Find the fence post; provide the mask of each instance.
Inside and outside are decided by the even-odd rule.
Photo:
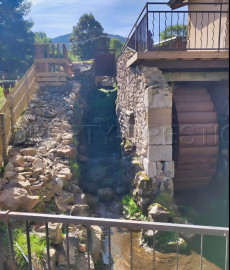
[[[11,122],[11,131],[12,141],[14,138],[14,130],[15,132],[14,123],[14,103],[13,98],[11,95],[9,100],[10,104],[9,102],[10,106],[10,110]]]
[[[5,122],[5,115],[4,113],[0,113],[1,130],[1,138],[2,142],[3,154],[3,160],[5,166],[7,163],[7,152],[6,137]]]
[[[26,93],[27,103],[27,107],[29,107],[30,100],[29,87],[28,79],[28,75],[26,73],[25,80]]]

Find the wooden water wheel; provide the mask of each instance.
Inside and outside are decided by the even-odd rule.
[[[177,86],[174,90],[174,108],[173,112],[174,118],[174,123],[177,136],[177,142],[174,146],[174,158],[176,166],[176,170],[174,182],[175,190],[190,189],[200,188],[207,185],[212,179],[216,172],[219,148],[218,122],[217,115],[214,104],[211,99],[210,95],[206,89],[202,87],[186,86]]]

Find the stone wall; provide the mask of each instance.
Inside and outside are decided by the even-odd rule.
[[[131,52],[127,52],[120,56],[117,65],[117,81],[118,85],[117,112],[122,138],[125,141],[130,141],[136,148],[136,154],[141,161],[148,178],[150,178],[153,188],[152,192],[156,194],[163,190],[172,194],[173,192],[174,163],[172,159],[172,90],[163,78],[162,73],[157,67],[150,67],[139,65],[129,68],[126,67],[126,61],[134,54]]]

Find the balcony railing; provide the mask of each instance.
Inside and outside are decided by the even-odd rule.
[[[13,230],[14,221],[25,222],[27,241],[27,255],[26,259],[28,264],[28,269],[33,269],[32,261],[31,257],[30,224],[31,221],[40,223],[43,222],[45,223],[47,258],[47,270],[51,269],[50,264],[49,228],[48,222],[52,222],[65,224],[66,240],[66,249],[67,247],[66,255],[67,269],[70,269],[69,258],[69,240],[68,235],[69,229],[69,225],[85,225],[87,229],[87,247],[88,269],[90,269],[90,226],[95,225],[102,226],[107,228],[108,234],[109,265],[109,269],[113,269],[112,263],[111,246],[113,244],[111,240],[111,228],[115,227],[118,228],[125,228],[129,230],[130,234],[130,270],[134,269],[135,265],[133,263],[133,231],[140,230],[153,230],[153,269],[156,270],[156,259],[155,246],[156,242],[155,231],[172,232],[177,234],[177,254],[176,252],[177,260],[176,259],[177,269],[179,269],[179,249],[178,244],[179,234],[195,234],[200,235],[200,269],[203,270],[203,256],[204,248],[203,244],[204,236],[208,235],[222,237],[226,238],[225,270],[229,270],[229,228],[219,227],[201,226],[180,224],[149,222],[125,220],[84,217],[69,216],[63,215],[54,215],[30,213],[12,212],[7,211],[7,212],[0,211],[0,221],[4,221],[7,226],[11,257],[12,269],[16,269],[16,263],[14,247]],[[1,242],[1,227],[0,229],[0,270],[3,270],[3,260],[2,256],[4,247]]]
[[[127,48],[134,50],[135,52],[156,51],[171,51],[206,50],[216,51],[225,50],[229,50],[229,3],[191,3],[177,10],[171,10],[167,4],[168,3],[153,3],[147,2],[145,6],[133,27],[123,47],[123,51]]]

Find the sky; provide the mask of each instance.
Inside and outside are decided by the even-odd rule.
[[[127,37],[131,29],[144,6],[145,6],[146,0],[32,0],[32,9],[29,17],[33,20],[34,24],[33,31],[41,31],[46,33],[48,37],[53,38],[62,35],[71,33],[74,25],[76,25],[81,15],[91,12],[104,28],[105,33],[112,34],[116,34]],[[161,2],[168,2],[168,0],[161,0]],[[155,2],[159,1],[154,0]]]

